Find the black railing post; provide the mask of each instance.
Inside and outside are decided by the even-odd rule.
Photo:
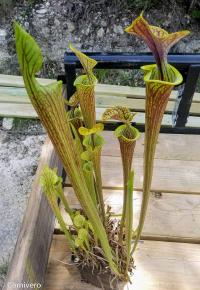
[[[190,65],[188,72],[186,81],[182,96],[178,107],[176,120],[175,125],[175,127],[185,127],[186,123],[187,123],[187,119],[189,115],[191,105],[195,91],[198,78],[199,77],[200,67],[199,65]]]
[[[76,78],[76,64],[74,63],[69,64],[65,65],[66,80],[67,96],[68,101],[69,99],[73,94],[75,92],[75,88],[73,84]]]

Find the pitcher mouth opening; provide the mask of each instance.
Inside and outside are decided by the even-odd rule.
[[[157,65],[155,64],[151,64],[149,65],[141,66],[141,68],[144,72],[144,80],[146,83],[155,82],[159,84],[164,84],[170,86],[175,86],[179,85],[183,82],[183,78],[180,72],[173,66],[169,64],[167,65],[167,69],[169,69],[171,71],[172,77],[173,78],[171,82],[157,79],[150,78],[152,77],[152,73],[157,67]]]
[[[115,135],[120,138],[123,138],[125,141],[132,142],[136,141],[140,136],[140,132],[135,128],[132,126],[128,124],[122,124],[124,125],[120,125],[115,131]]]
[[[74,84],[74,86],[79,87],[77,86],[86,87],[91,87],[95,86],[98,82],[96,77],[94,75],[89,79],[88,75],[80,75],[82,76],[78,76],[75,81]]]

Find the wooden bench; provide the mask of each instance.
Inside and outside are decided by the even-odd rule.
[[[200,221],[199,217],[200,211],[200,136],[194,135],[160,134],[156,152],[155,167],[152,186],[152,193],[142,238],[135,256],[136,269],[133,278],[133,285],[126,289],[143,290],[181,290],[186,289],[199,290],[200,280]],[[58,165],[62,169],[50,142],[47,140],[42,152],[39,165],[15,250],[4,289],[9,290],[7,282],[11,281],[18,283],[23,282],[42,283],[42,289],[51,290],[78,290],[82,289],[95,290],[94,287],[81,282],[79,274],[74,266],[65,263],[70,263],[70,254],[58,224],[48,206],[38,183],[42,168],[46,163],[53,167]],[[122,189],[122,171],[119,147],[117,141],[114,137],[112,132],[104,132],[105,144],[102,156],[102,166],[104,194],[106,203],[111,205],[117,213],[121,213]],[[137,144],[133,161],[136,173],[134,199],[134,224],[138,221],[142,193],[143,139],[143,134]],[[17,95],[19,101],[23,97],[25,101],[17,104],[23,113],[25,105],[29,106],[29,110],[34,112],[25,93],[21,77],[14,77],[12,81],[11,92],[9,93],[11,83],[9,78],[5,78],[2,89],[8,88],[7,97],[0,105],[0,116],[3,110],[2,104],[13,106],[13,112],[8,116],[13,116],[14,107],[16,111],[16,102],[4,102],[12,99],[11,94],[14,101]],[[97,90],[97,100],[109,100],[108,96],[113,96],[118,100],[133,100],[128,97],[133,96],[134,88],[125,88],[103,85],[98,85]],[[79,205],[68,180],[65,182],[65,192],[72,206],[78,207]],[[134,100],[144,100],[144,88],[137,89],[134,93]],[[176,92],[173,92],[170,101],[174,102]],[[50,253],[46,277],[45,272],[50,248]],[[165,114],[164,122],[170,116]],[[98,108],[98,113],[101,114],[102,108]],[[197,93],[195,103],[199,102]],[[50,80],[41,80],[46,84]],[[199,123],[195,121],[192,125]]]
[[[137,124],[144,124],[145,116],[144,112],[145,102],[145,88],[137,87],[118,86],[114,85],[98,84],[96,87],[96,96],[97,116],[97,120],[101,120],[101,116],[105,108],[116,105],[120,105],[127,106],[133,110],[140,113],[136,115],[135,119],[134,119]],[[14,76],[0,75],[0,117],[9,117],[32,118],[38,118],[37,114],[31,104],[26,92],[23,81],[22,77]],[[200,127],[200,93],[195,93],[191,107],[190,114],[186,127]],[[174,107],[177,95],[177,91],[173,91],[167,106],[166,112],[164,116],[162,124],[166,126],[172,126],[172,120],[171,113]],[[43,84],[48,84],[54,81],[49,79],[38,79]]]

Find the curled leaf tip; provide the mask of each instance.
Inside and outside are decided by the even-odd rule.
[[[15,21],[14,24],[15,35],[16,43],[16,47],[18,59],[20,67],[23,75],[24,70],[27,70],[29,75],[32,77],[33,76],[38,72],[39,72],[41,68],[43,63],[43,59],[40,47],[38,45],[35,41],[32,36],[27,33],[18,22]]]
[[[79,60],[82,65],[85,72],[90,81],[90,78],[93,82],[94,80],[93,68],[97,65],[97,61],[89,57],[77,49],[72,46],[72,44],[69,44],[69,48],[72,50]]]
[[[141,14],[140,16],[135,19],[130,26],[129,26],[124,30],[129,33],[137,36],[143,39],[146,43],[154,55],[159,72],[159,79],[161,80],[168,81],[167,68],[167,55],[171,47],[177,43],[181,39],[189,34],[189,31],[186,30],[173,33],[169,33],[165,30],[159,27],[150,25],[143,17]]]

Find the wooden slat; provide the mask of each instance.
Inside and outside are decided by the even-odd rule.
[[[97,98],[96,103],[97,107],[104,108],[116,106],[116,105],[123,106],[127,107],[137,112],[144,112],[145,110],[145,99],[137,99],[131,98],[133,99],[121,97],[117,97],[113,94],[112,96],[103,96],[97,95]],[[191,104],[190,112],[191,116],[192,114],[196,115],[200,115],[200,103],[196,103],[196,102]],[[174,101],[168,101],[168,103],[165,111],[166,113],[170,113],[174,111],[174,105],[175,105]]]
[[[34,119],[39,117],[31,104],[26,104],[4,103],[0,103],[0,116],[3,117],[12,117],[27,118]]]
[[[24,86],[24,82],[22,76],[7,75],[1,74],[0,74],[0,86],[13,87],[19,87],[23,88]],[[41,84],[46,85],[51,83],[56,80],[54,80],[50,79],[38,78],[37,79]]]
[[[189,116],[188,119],[186,126],[187,127],[200,127],[200,119],[199,117]],[[168,114],[164,114],[162,122],[162,125],[170,127],[172,126],[172,116]],[[144,124],[145,120],[145,113],[140,112],[134,117],[134,121],[138,124]],[[104,108],[96,108],[97,117],[97,121],[101,121],[102,115],[105,110]],[[107,123],[111,123],[114,121],[112,120],[108,121],[107,122]]]
[[[96,88],[96,92],[100,95],[104,95],[108,96],[112,95],[120,97],[122,96],[130,98],[139,98],[143,99],[145,95],[145,88],[139,87],[122,86],[105,84],[97,84]],[[24,87],[23,77],[19,76],[9,75],[4,75],[0,74],[0,86],[15,87]],[[38,81],[42,84],[49,84],[56,80],[50,79],[38,78]],[[195,93],[193,98],[193,102],[200,102],[200,93]],[[176,91],[172,91],[172,93],[170,97],[170,100],[175,100],[177,97],[178,92]]]
[[[200,280],[200,245],[159,242],[143,241],[139,244],[139,248],[136,252],[135,257],[135,262],[136,268],[133,276],[131,279],[133,283],[118,289],[129,290],[174,290],[199,290]],[[99,290],[92,285],[81,282],[80,275],[76,267],[72,265],[65,265],[66,262],[71,264],[69,250],[66,244],[65,237],[61,235],[54,235],[50,253],[48,268],[45,281],[45,290]]]
[[[101,84],[97,84],[96,89],[96,93],[97,91],[98,95],[111,96],[123,97],[132,98],[136,98],[141,99],[145,98],[145,88],[141,87],[120,86],[116,85]],[[174,100],[177,98],[178,92],[178,91],[173,90],[170,96],[169,100]],[[193,102],[200,102],[200,93],[195,92],[193,98]]]
[[[54,225],[54,216],[45,197],[42,192],[39,180],[43,169],[46,164],[52,167],[59,166],[59,173],[62,169],[60,162],[49,139],[47,139],[42,149],[42,152],[39,164],[32,188],[27,207],[23,221],[9,269],[6,281],[3,290],[9,290],[10,288],[8,282],[19,283],[39,283],[43,285],[46,268]]]
[[[191,161],[200,161],[200,136],[198,135],[171,134],[167,134],[161,133],[159,135],[158,142],[156,148],[156,153],[155,158],[158,159],[186,160]],[[107,156],[120,156],[120,150],[119,143],[113,132],[109,131],[103,131],[102,134],[105,140],[105,143],[103,147],[102,155]],[[138,157],[142,158],[144,149],[144,134],[142,133],[140,138],[137,140],[134,155],[134,157]]]
[[[17,104],[20,103],[25,103],[30,104],[30,100],[28,96],[25,88],[9,87],[1,87],[0,85],[0,103],[13,103]]]
[[[12,117],[29,118],[33,119],[38,118],[37,114],[31,104],[20,104],[4,103],[0,103],[0,116],[3,117]],[[198,117],[194,117],[190,116],[187,123],[186,127],[200,127],[200,118]],[[162,125],[171,127],[172,125],[172,120],[171,115],[169,115],[165,114],[163,118]],[[139,125],[144,123],[145,118],[145,114],[143,113],[138,113],[134,119],[137,124]],[[105,109],[99,108],[96,109],[97,113],[97,121],[101,121],[102,113],[103,113]],[[108,121],[109,124],[112,121]]]
[[[172,240],[193,242],[200,243],[200,221],[199,217],[200,213],[200,200],[198,195],[184,195],[165,193],[158,198],[153,194],[151,194],[144,228],[142,234],[142,238],[149,239]],[[122,214],[123,193],[122,190],[103,190],[105,204],[112,206],[112,211],[116,214]],[[134,228],[136,228],[138,224],[141,205],[142,197],[142,193],[140,192],[134,191],[134,199],[133,203],[134,209],[133,211],[134,215]],[[76,197],[72,188],[70,187],[65,188],[65,195],[69,203],[72,208],[80,208],[80,205]],[[69,223],[69,219],[62,204],[60,206],[62,214],[67,223]],[[61,229],[57,220],[55,226],[56,231]]]
[[[153,179],[151,189],[152,192],[164,192],[181,193],[196,194],[200,194],[200,161],[170,160],[155,159]],[[103,186],[105,189],[112,188],[119,189],[123,188],[123,176],[122,172],[121,159],[120,157],[102,156],[102,174]],[[135,171],[135,179],[134,184],[135,190],[142,191],[143,169],[143,158],[135,158],[133,163],[133,167]]]
[[[159,159],[155,159],[154,173],[152,183],[152,191],[169,192],[177,192],[200,193],[200,162],[198,161],[167,160]],[[121,162],[121,157],[116,157],[102,156],[102,173],[103,185],[107,187],[110,186],[123,187],[122,175]],[[143,158],[134,158],[135,180],[135,190],[142,190]]]
[[[146,111],[145,110],[145,98],[126,98],[124,94],[124,96],[116,96],[114,93],[109,95],[102,95],[98,93],[98,90],[96,93],[96,106],[100,108],[105,108],[117,105],[126,106],[135,111],[142,112]],[[1,87],[0,85],[0,103],[30,104],[30,100],[27,95],[25,88],[17,87]],[[200,103],[192,103],[190,111],[190,114],[194,114],[196,115],[200,114]],[[167,105],[166,112],[169,113],[173,111],[174,109],[174,101],[169,101]]]
[[[5,117],[37,118],[37,115],[31,104],[29,99],[27,96],[22,77],[14,76],[0,75],[0,117]],[[144,124],[145,114],[141,111],[144,111],[145,102],[144,97],[145,93],[144,88],[137,88],[99,84],[96,88],[97,102],[97,121],[101,120],[101,116],[106,107],[113,105],[125,105],[137,111],[137,110],[142,112],[135,117],[135,121],[139,124]],[[198,103],[198,99],[200,102],[200,97],[197,98],[195,97],[191,107],[191,114],[200,114],[200,103]],[[200,127],[200,121],[199,117],[190,116],[188,119],[187,127]],[[165,114],[163,118],[162,124],[165,126],[172,126],[172,120],[171,115]],[[56,80],[44,79],[38,79],[41,84],[48,84],[53,82]],[[174,101],[169,101],[167,109],[167,112],[172,112],[174,105]],[[170,100],[174,100],[176,96],[177,92],[174,91],[171,96]]]

